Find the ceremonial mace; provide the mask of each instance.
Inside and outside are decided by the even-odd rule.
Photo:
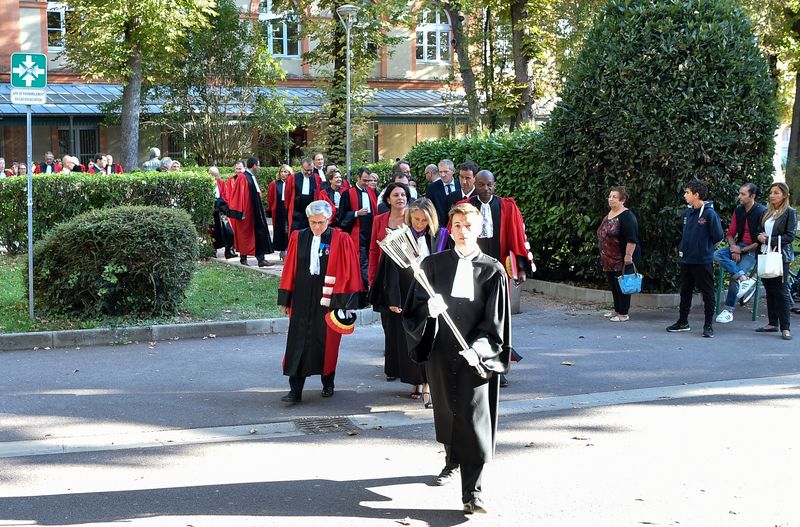
[[[419,262],[419,248],[415,239],[408,226],[402,224],[399,228],[389,231],[384,239],[378,242],[380,247],[387,256],[402,269],[412,269],[414,278],[432,298],[436,294],[428,280],[426,275]],[[444,319],[464,352],[470,348],[446,309],[440,316]],[[479,376],[485,379],[488,375],[486,370],[479,362],[474,368]]]

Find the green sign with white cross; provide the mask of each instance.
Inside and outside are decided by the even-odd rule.
[[[11,55],[11,86],[15,88],[45,88],[47,84],[47,58],[45,54],[23,53],[15,53]]]

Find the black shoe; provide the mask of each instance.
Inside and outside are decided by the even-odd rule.
[[[704,325],[702,336],[705,338],[714,338],[714,331],[712,326],[710,325],[706,325],[705,327]]]
[[[507,379],[505,375],[504,374],[500,374],[499,379],[499,387],[507,387],[509,384]]]
[[[387,382],[391,382],[396,380],[397,378],[398,377],[393,377],[387,376],[386,379]]]
[[[681,322],[679,321],[672,325],[667,327],[666,330],[668,332],[683,332],[690,331],[690,327],[688,322]]]
[[[263,260],[258,261],[258,267],[269,267],[274,265],[274,263],[266,260],[265,259],[261,259]]]
[[[282,402],[291,403],[297,403],[301,402],[301,395],[290,391],[287,395],[283,396],[281,399]]]
[[[459,465],[445,465],[445,466],[440,473],[437,478],[435,484],[438,486],[443,486],[447,485],[453,481],[459,472]]]
[[[476,513],[479,514],[483,514],[488,513],[483,502],[481,499],[476,497],[472,499],[468,502],[464,504],[463,508],[464,514],[472,514]]]
[[[232,250],[226,250],[224,255],[225,259],[229,259],[238,257],[240,255],[239,254]]]
[[[248,260],[247,256],[243,255],[241,255],[240,258],[240,264],[246,266],[248,266]]]
[[[334,393],[334,388],[331,386],[327,386],[322,388],[321,396],[326,398],[328,397],[332,397]]]

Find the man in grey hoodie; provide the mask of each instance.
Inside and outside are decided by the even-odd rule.
[[[679,318],[676,323],[666,328],[667,332],[681,332],[690,330],[688,319],[691,308],[693,290],[696,286],[703,298],[705,318],[702,337],[714,338],[713,324],[715,311],[713,260],[714,248],[724,237],[721,222],[710,201],[705,201],[709,190],[703,181],[693,180],[686,185],[684,197],[689,206],[683,216],[683,230],[680,246],[680,297]]]

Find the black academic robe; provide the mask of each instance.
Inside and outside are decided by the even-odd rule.
[[[481,253],[473,262],[474,300],[452,297],[451,293],[459,257],[455,249],[428,256],[421,265],[435,292],[443,296],[450,315],[466,341],[478,354],[483,365],[490,373],[487,379],[482,379],[458,352],[462,349],[449,327],[441,320],[435,321],[428,317],[427,301],[429,296],[418,283],[414,284],[406,300],[403,313],[410,355],[425,365],[433,399],[436,440],[451,447],[450,463],[477,464],[490,461],[494,452],[497,424],[499,392],[498,374],[508,370],[511,342],[510,309],[505,269],[494,259]]]
[[[234,220],[235,246],[241,256],[251,255],[261,258],[266,254],[272,254],[273,250],[266,215],[258,186],[251,172],[245,171],[235,182],[227,197],[227,203],[230,210],[229,218]]]
[[[278,305],[291,308],[283,368],[283,374],[292,377],[318,375],[329,375],[335,371],[338,356],[341,334],[329,329],[324,318],[330,309],[358,309],[363,307],[363,295],[355,250],[349,237],[337,229],[329,228],[322,234],[319,252],[320,256],[320,270],[318,275],[312,275],[309,270],[313,234],[310,228],[292,232],[278,294]]]

